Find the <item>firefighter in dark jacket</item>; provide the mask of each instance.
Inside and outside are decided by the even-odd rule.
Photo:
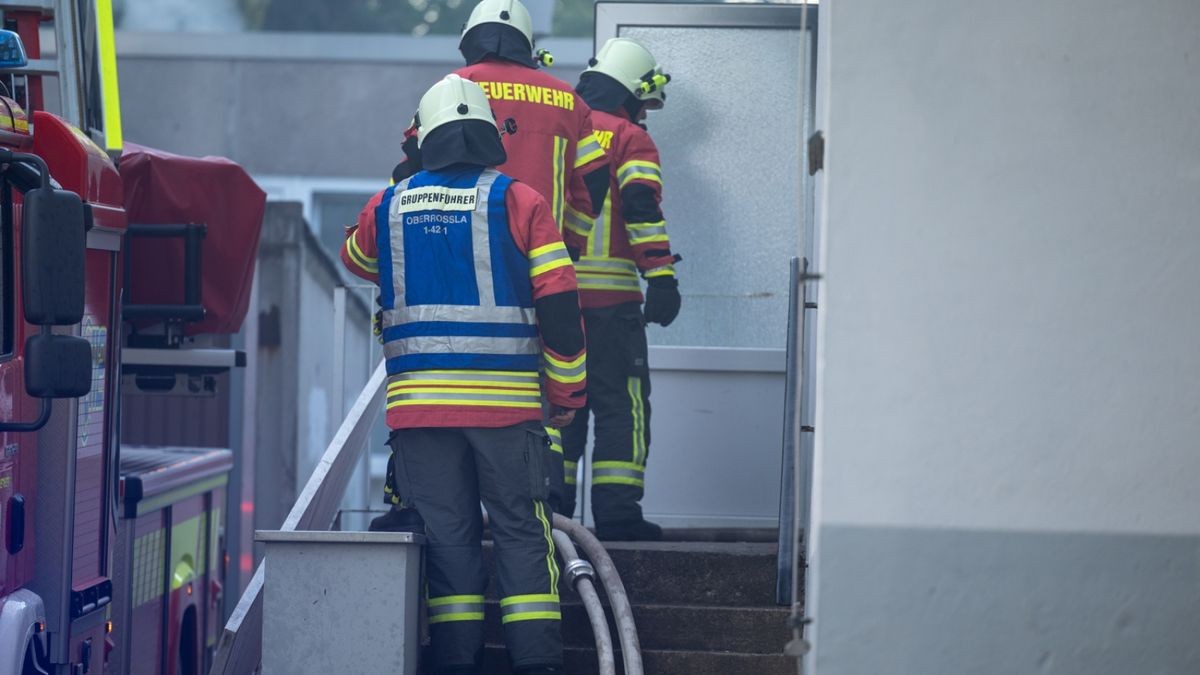
[[[563,431],[568,496],[563,511],[574,512],[576,468],[587,444],[589,411],[595,420],[591,504],[598,535],[605,540],[656,540],[662,537],[661,527],[644,519],[641,507],[650,437],[650,384],[647,359],[646,322],[669,325],[679,313],[681,302],[675,268],[676,257],[672,251],[661,207],[663,180],[658,150],[643,125],[647,110],[662,108],[668,78],[648,50],[630,38],[614,38],[603,45],[575,88],[592,109],[592,123],[599,141],[608,153],[612,170],[609,193],[598,215],[588,223],[567,222],[566,239],[575,259],[589,350],[589,403]],[[641,279],[645,279],[646,291],[643,297]]]
[[[547,500],[550,486],[548,440],[542,425],[543,396],[551,405],[550,424],[563,427],[584,403],[586,380],[573,375],[584,365],[584,345],[574,270],[547,201],[533,189],[493,169],[507,159],[488,100],[478,85],[452,74],[427,91],[419,107],[422,170],[384,191],[372,213],[348,236],[342,256],[351,271],[380,285],[383,340],[387,371],[387,414],[400,492],[424,517],[427,533],[427,604],[435,672],[447,674],[481,673],[484,638],[484,592],[488,582],[482,555],[481,499],[487,509],[497,558],[497,583],[505,638],[514,672],[529,675],[560,673],[562,664],[558,578]]]

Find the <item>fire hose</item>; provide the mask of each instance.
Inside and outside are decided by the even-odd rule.
[[[612,638],[602,604],[593,582],[595,571],[590,563],[580,558],[569,536],[561,530],[554,530],[553,535],[555,544],[564,564],[564,574],[583,601],[595,639],[599,663],[599,671],[601,675],[616,675]]]

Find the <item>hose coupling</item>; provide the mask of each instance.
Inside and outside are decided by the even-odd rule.
[[[575,587],[579,579],[586,578],[591,580],[595,580],[595,569],[591,563],[582,559],[575,559],[568,563],[564,569],[564,573],[571,586]]]

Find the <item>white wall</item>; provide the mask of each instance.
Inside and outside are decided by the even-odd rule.
[[[882,567],[913,553],[926,532],[952,533],[945,554],[896,585],[930,582],[929,596],[914,596],[923,607],[940,609],[939,579],[974,579],[995,607],[949,607],[949,634],[885,638],[878,650],[930,667],[937,645],[1008,635],[985,617],[1011,607],[1013,621],[1034,620],[1018,603],[1053,602],[1076,657],[1050,658],[1044,672],[1072,672],[1093,646],[1105,673],[1150,643],[1120,642],[1087,622],[1109,620],[1114,598],[1151,614],[1150,594],[1171,598],[1150,562],[1115,577],[1116,588],[1061,590],[1049,582],[1047,599],[1029,593],[1051,574],[1073,583],[1070,565],[1034,567],[1033,549],[1051,550],[1079,534],[1109,537],[1094,546],[1124,565],[1126,556],[1159,549],[1149,535],[1200,535],[1200,316],[1196,301],[1200,278],[1200,4],[1192,0],[959,3],[918,0],[903,3],[833,0],[822,5],[818,127],[827,135],[827,155],[818,210],[823,250],[817,443],[815,617],[819,672],[865,672],[847,637],[893,608],[881,590],[856,583],[844,570],[873,571],[855,556],[878,554]],[[1180,672],[1200,662],[1195,650],[1167,640],[1156,644],[1139,672]],[[1011,586],[964,563],[968,547],[1006,537],[992,564],[1029,574]],[[965,655],[957,667],[980,666],[971,672],[1032,672],[1042,661],[974,663]],[[1176,572],[1177,598],[1197,595],[1195,558]],[[1074,570],[1077,579],[1107,574],[1104,564]],[[857,617],[822,622],[853,605]],[[1194,611],[1180,615],[1190,630],[1198,626]],[[1028,642],[1010,647],[1009,656],[1030,648]]]

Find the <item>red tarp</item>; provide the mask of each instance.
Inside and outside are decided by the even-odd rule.
[[[201,322],[185,324],[185,335],[235,333],[241,328],[248,306],[267,195],[238,164],[221,157],[192,158],[127,143],[119,161],[128,223],[152,225],[203,224],[208,227],[202,248],[201,303],[208,312]],[[182,239],[135,238],[128,254],[132,255],[131,279],[126,280],[132,304],[182,304],[183,298],[184,243]]]

